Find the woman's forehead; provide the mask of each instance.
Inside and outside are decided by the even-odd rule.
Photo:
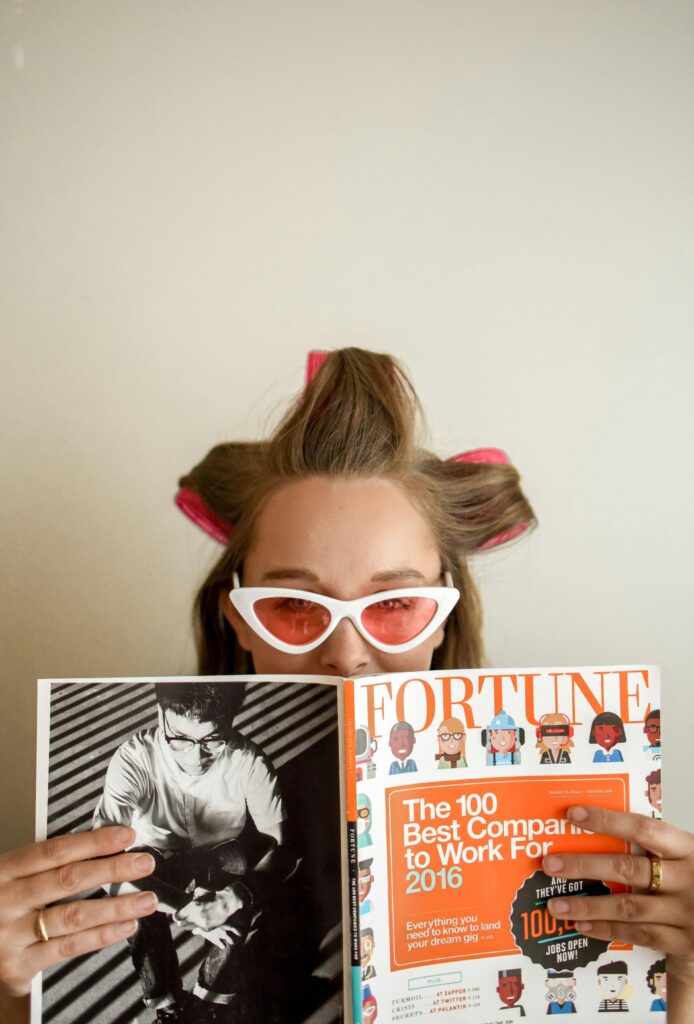
[[[428,523],[399,485],[386,479],[340,480],[315,477],[285,485],[273,494],[259,516],[253,542],[244,562],[245,582],[257,585],[338,586],[363,588],[372,584],[378,589],[408,585],[425,585],[435,581],[440,571],[440,558]]]

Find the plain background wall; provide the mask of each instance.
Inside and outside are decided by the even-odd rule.
[[[188,605],[216,549],[171,504],[177,478],[219,440],[257,436],[301,383],[307,349],[354,344],[395,353],[409,365],[429,415],[433,445],[444,455],[483,444],[507,448],[520,469],[542,526],[528,541],[480,560],[490,664],[661,663],[665,677],[666,815],[680,825],[694,826],[689,793],[694,692],[691,676],[691,447],[694,9],[690,2],[495,0],[263,3],[222,0],[28,0],[0,9],[2,154],[2,608],[2,844],[29,840],[33,825],[34,679],[44,675],[174,674],[193,670]]]

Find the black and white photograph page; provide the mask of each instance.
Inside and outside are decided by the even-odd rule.
[[[141,895],[156,905],[126,942],[47,970],[32,1002],[32,1024],[150,1024],[167,1019],[168,1007],[185,1005],[192,1019],[260,1022],[332,1022],[341,1019],[343,996],[342,907],[339,713],[336,681],[281,681],[255,678],[249,688],[241,678],[111,679],[40,681],[37,837],[44,838],[111,826],[129,826],[136,834],[128,852],[155,859],[155,871],[141,881]],[[137,892],[138,882],[114,882],[82,893],[84,901]]]

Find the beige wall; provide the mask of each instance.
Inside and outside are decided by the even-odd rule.
[[[0,9],[2,296],[2,604],[4,713],[0,720],[3,846],[31,837],[35,676],[176,673],[194,667],[187,620],[191,594],[215,550],[171,506],[175,482],[216,440],[256,435],[284,397],[300,386],[307,348],[352,344],[392,351],[408,362],[430,415],[432,434],[441,454],[488,443],[507,448],[520,468],[542,524],[531,542],[491,555],[479,566],[487,601],[490,663],[661,662],[666,690],[667,809],[677,823],[694,825],[688,793],[694,696],[688,639],[691,632],[692,250],[694,7],[691,3],[525,1],[232,3],[227,0],[27,0]]]

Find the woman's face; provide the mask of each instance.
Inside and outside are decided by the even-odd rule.
[[[288,484],[274,493],[259,516],[254,541],[244,561],[242,585],[289,587],[347,600],[387,590],[438,585],[441,580],[441,560],[428,524],[399,486],[386,479],[340,480],[316,477]],[[239,616],[224,593],[221,606],[242,647],[251,653],[256,673],[325,674],[345,676],[429,669],[434,650],[443,640],[443,627],[411,651],[396,654],[381,652],[367,642],[348,619],[342,620],[325,642],[306,654],[283,653],[265,642]]]

